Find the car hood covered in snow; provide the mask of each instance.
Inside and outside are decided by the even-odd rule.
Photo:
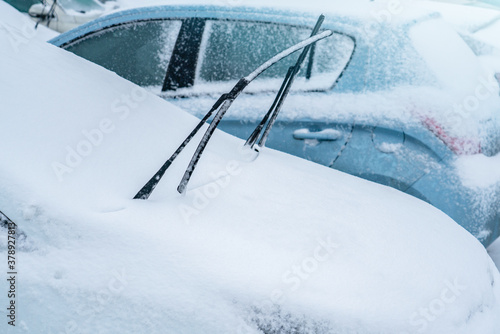
[[[112,73],[56,47],[30,39],[12,45],[13,34],[0,29],[0,58],[2,65],[0,131],[0,209],[15,221],[28,238],[17,244],[17,270],[19,274],[16,325],[30,333],[72,332],[133,333],[498,333],[500,292],[498,271],[480,243],[441,212],[416,199],[392,189],[375,184],[265,148],[257,158],[239,148],[242,141],[217,131],[201,160],[185,196],[178,195],[174,190],[194,149],[194,144],[176,160],[148,201],[131,199],[197,123],[195,118]],[[5,239],[1,239],[1,257],[7,258]],[[3,306],[2,332],[8,327]],[[0,290],[8,291],[6,279],[1,281]]]

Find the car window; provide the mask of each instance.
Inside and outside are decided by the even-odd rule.
[[[211,90],[229,86],[235,81],[249,73],[274,55],[296,43],[309,37],[312,29],[287,25],[269,24],[271,23],[222,21],[208,20],[206,26],[201,47],[194,90]],[[328,89],[332,87],[349,60],[354,49],[354,41],[350,37],[336,33],[331,37],[317,43],[310,80],[305,80],[308,64],[307,60],[294,85],[295,89],[306,90]],[[300,53],[296,53],[271,67],[253,84],[253,90],[276,89],[276,83],[280,82],[287,71],[288,67],[294,64]]]
[[[162,85],[181,25],[181,20],[171,20],[167,21],[155,21],[133,22],[105,29],[86,36],[74,42],[64,46],[65,49],[102,66],[135,83],[144,87],[153,86],[157,87]]]

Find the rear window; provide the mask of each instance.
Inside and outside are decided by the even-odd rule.
[[[434,107],[429,103],[430,109],[420,111],[427,120],[431,119],[433,124],[446,133],[445,137],[455,145],[462,146],[461,151],[474,154],[477,150],[467,148],[467,143],[473,143],[475,148],[480,145],[483,153],[490,155],[498,154],[500,143],[500,133],[498,129],[500,118],[500,102],[498,84],[491,73],[485,72],[478,58],[456,31],[440,19],[430,19],[414,26],[410,31],[410,36],[415,47],[437,79],[446,94],[442,94],[439,101],[433,101]]]
[[[438,80],[444,87],[453,89],[462,92],[469,92],[473,91],[481,74],[481,69],[477,58],[471,49],[459,35],[447,24],[442,20],[436,19],[432,19],[417,24],[410,29],[410,37],[413,44],[417,51],[423,58]]]

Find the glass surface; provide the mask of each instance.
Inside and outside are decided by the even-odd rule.
[[[286,25],[252,22],[208,21],[204,33],[197,72],[197,84],[234,81],[247,75],[270,58],[287,48],[309,37],[312,29]],[[311,80],[305,80],[306,69],[309,61],[309,56],[304,63],[296,86],[303,88],[326,89],[332,87],[338,76],[346,65],[354,49],[354,42],[348,37],[337,33],[330,37],[317,43],[313,63]],[[264,72],[259,79],[282,79],[290,66],[294,65],[301,51],[299,51],[284,59]]]
[[[102,66],[141,86],[162,86],[166,72],[181,25],[181,21],[148,21],[130,23],[106,29],[92,34],[64,47],[65,49]]]

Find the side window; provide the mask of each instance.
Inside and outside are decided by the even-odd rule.
[[[194,89],[209,90],[208,83],[216,90],[218,85],[222,89],[228,87],[240,78],[246,75],[271,57],[283,50],[309,37],[312,29],[294,26],[252,22],[238,22],[209,20],[203,36]],[[312,66],[311,78],[305,79],[309,60],[307,60],[294,85],[294,89],[303,90],[323,90],[331,88],[348,62],[354,49],[354,42],[350,37],[335,33],[334,35],[316,44]],[[286,73],[289,66],[294,64],[300,52],[296,52],[267,70],[247,89],[253,91],[275,89]]]
[[[181,25],[181,21],[155,21],[135,22],[108,28],[84,37],[64,46],[65,49],[102,66],[143,87],[161,87],[174,47]]]

